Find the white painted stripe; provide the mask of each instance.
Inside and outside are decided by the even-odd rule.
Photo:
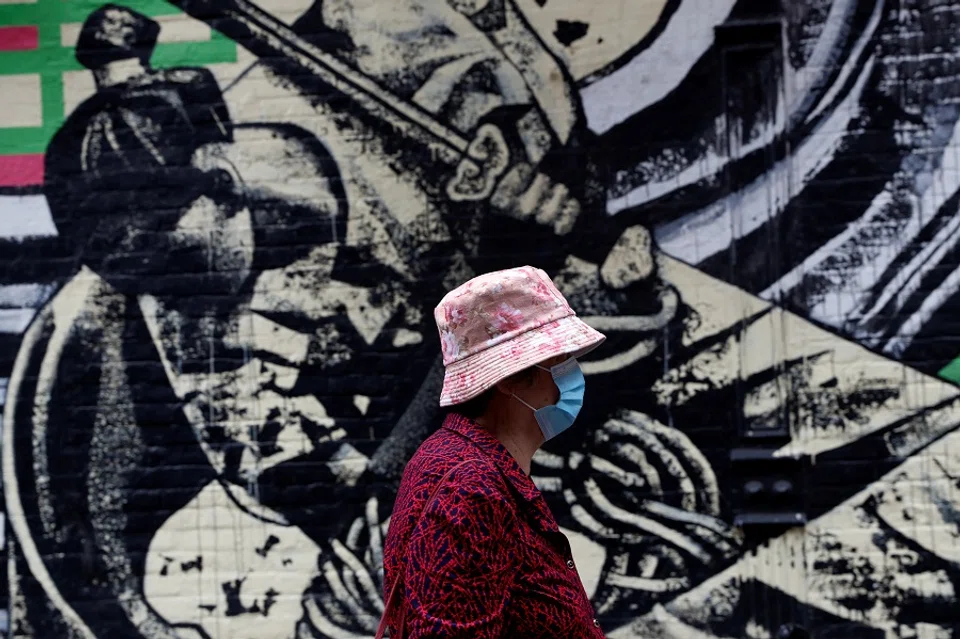
[[[960,187],[960,120],[955,125],[941,155],[938,169],[932,173],[924,191],[907,202],[910,208],[909,214],[898,219],[889,219],[889,210],[893,203],[892,186],[888,184],[861,217],[759,295],[763,298],[776,301],[798,286],[807,278],[830,279],[831,288],[823,292],[823,299],[810,310],[811,317],[833,326],[839,326],[852,318],[857,322],[859,331],[887,306],[895,296],[900,304],[918,289],[923,277],[930,269],[939,267],[942,257],[955,245],[960,219],[952,218],[887,285],[870,308],[860,310],[858,306],[888,268],[901,253],[935,217],[937,212]],[[875,230],[878,220],[887,225],[898,224],[897,233],[884,243],[877,242]],[[837,260],[854,266],[841,270],[837,267]]]
[[[870,232],[877,218],[884,213],[893,200],[889,191],[885,190],[876,196],[864,214],[845,228],[841,233],[835,236],[777,281],[759,294],[760,298],[776,302],[801,283],[806,277],[821,274],[820,266],[832,256],[837,255],[860,253],[857,249],[861,248],[870,266],[869,271],[878,277],[888,263],[894,259],[900,248],[899,244],[879,248],[874,252],[867,252],[874,248],[865,238]],[[850,275],[844,275],[843,282],[844,296],[851,289],[862,291],[870,287],[869,283],[856,282],[854,286],[850,286],[851,279]],[[914,236],[909,224],[902,230],[908,239]],[[832,300],[829,304],[834,311],[841,307],[836,303],[842,300]],[[832,291],[827,296],[834,295]]]
[[[793,99],[789,112],[791,122],[799,114],[803,113],[813,100],[817,98],[817,89],[823,85],[836,68],[836,54],[840,51],[850,29],[850,22],[855,13],[859,0],[836,0],[830,3],[829,11],[822,21],[822,30],[818,36],[814,46],[804,65],[793,74],[793,84],[791,92]],[[842,70],[847,71],[854,65],[844,64]],[[847,56],[847,60],[856,60],[855,56]],[[883,4],[884,0],[878,0],[878,4]]]
[[[883,347],[882,351],[896,358],[900,358],[920,331],[931,319],[937,311],[960,290],[960,268],[957,268],[933,291],[926,297],[919,307],[901,326],[896,333]],[[937,261],[938,266],[941,261]]]
[[[205,23],[188,17],[182,14],[166,15],[152,18],[160,23],[161,29],[158,39],[158,43],[186,42],[202,42],[211,40],[211,30]],[[67,23],[61,25],[60,30],[61,46],[75,48],[83,23]]]
[[[25,330],[36,313],[35,309],[0,309],[0,333],[13,334],[20,334]]]
[[[651,105],[660,101],[676,88],[714,41],[714,28],[726,20],[736,0],[687,0],[681,4],[670,18],[664,31],[650,46],[621,68],[580,90],[588,126],[596,133],[603,133]]]
[[[68,626],[79,639],[96,639],[94,634],[70,605],[65,600],[48,572],[41,555],[32,536],[32,532],[26,521],[26,514],[20,499],[19,484],[15,470],[16,463],[13,428],[3,428],[0,455],[2,459],[2,480],[6,509],[10,514],[9,523],[13,533],[16,537],[28,569],[51,602],[59,611]],[[42,333],[42,322],[32,326],[23,341],[31,346],[20,350],[16,359],[10,381],[15,394],[24,382],[24,371],[27,365],[29,348],[36,345]],[[16,423],[16,410],[19,402],[13,402],[4,406],[3,420],[7,423]]]
[[[887,285],[872,306],[858,319],[859,323],[864,324],[874,319],[890,301],[896,298],[896,307],[900,307],[921,287],[923,278],[931,271],[938,268],[960,239],[960,219],[955,214],[945,226],[937,231],[933,238],[924,245]],[[920,201],[914,210],[916,221],[912,226],[913,234],[907,237],[900,236],[901,241],[913,240],[923,227],[922,222],[931,220],[944,202],[960,188],[957,172],[960,168],[960,154],[955,146],[948,145],[941,159],[941,168]],[[884,272],[875,261],[873,273],[878,275]],[[960,121],[953,130],[960,133]]]
[[[18,240],[30,237],[49,237],[57,234],[47,202],[43,195],[24,195],[8,196],[0,195],[0,239],[11,239]]]
[[[727,163],[728,159],[710,151],[700,159],[680,172],[659,181],[648,182],[623,195],[608,201],[607,212],[613,214],[650,201],[714,175]],[[808,101],[815,100],[820,79],[832,66],[820,68],[815,61],[821,59],[827,50],[832,52],[846,36],[832,28],[829,34],[825,32],[817,42],[817,50],[807,65],[792,76],[793,84],[788,92],[791,99],[787,118],[782,118],[783,122],[792,122],[796,113],[802,113]],[[808,122],[821,115],[840,95],[851,75],[859,70],[858,64],[843,65],[841,72],[807,118]],[[882,16],[882,1],[878,0],[877,5],[864,33],[860,35],[848,59],[856,61],[872,40]],[[784,126],[779,122],[777,128],[767,131],[765,135],[738,149],[741,157],[765,146],[778,136],[783,134]],[[850,8],[850,0],[844,0],[843,7],[838,1],[831,5],[831,21],[834,12],[838,13],[836,20],[846,19],[840,14]]]
[[[55,284],[35,284],[28,283],[0,286],[0,308],[38,308],[48,299],[55,289]]]
[[[798,147],[793,154],[777,163],[771,170],[741,190],[705,208],[658,227],[654,232],[657,242],[664,252],[678,259],[694,265],[726,249],[735,241],[753,232],[781,213],[793,195],[786,185],[803,185],[829,163],[845,136],[848,123],[858,112],[857,105],[876,62],[875,55],[866,64],[856,84],[847,96]]]
[[[883,14],[884,0],[876,0],[874,10],[864,30],[858,38],[846,59],[850,61],[857,61],[868,46],[874,42],[874,36],[880,24]],[[829,89],[806,119],[807,123],[818,117],[833,101],[837,99],[844,86],[856,68],[856,64],[849,63],[842,65],[840,73]],[[816,50],[807,66],[819,64],[828,70],[832,67],[827,61],[835,53],[836,47],[842,40],[835,36],[835,42],[831,42],[834,48],[818,53]],[[839,11],[844,8],[835,2],[831,7],[831,13],[826,22],[827,28],[829,28],[831,18],[835,8]],[[851,8],[856,4],[850,1],[843,3]],[[800,90],[805,91],[809,90],[810,86],[804,85]],[[817,44],[818,51],[823,37]]]
[[[0,378],[0,409],[5,402],[6,398],[7,385],[9,380],[6,378]]]
[[[729,162],[729,157],[719,155],[711,149],[695,162],[678,173],[660,181],[653,181],[639,186],[623,195],[607,201],[607,212],[612,215],[633,207],[641,205],[693,184],[717,174],[723,166]],[[773,142],[777,134],[782,132],[782,127],[776,128],[771,126],[760,137],[741,147],[739,152],[742,157],[763,148]]]

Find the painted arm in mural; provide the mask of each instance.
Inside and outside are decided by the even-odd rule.
[[[579,215],[580,205],[567,186],[542,169],[548,155],[575,142],[576,131],[582,124],[579,102],[567,73],[511,1],[414,0],[392,3],[387,13],[383,6],[344,0],[318,0],[290,29],[247,0],[172,0],[186,11],[208,21],[214,13],[224,18],[215,26],[263,57],[279,57],[303,66],[320,81],[347,95],[358,108],[416,144],[425,145],[456,170],[445,191],[455,201],[489,200],[494,211],[519,219],[533,221],[567,234]]]
[[[603,189],[596,178],[595,156],[586,152],[586,133],[579,95],[566,67],[549,50],[513,0],[495,2],[488,0],[414,0],[428,5],[440,14],[448,6],[456,11],[466,27],[459,37],[460,56],[428,73],[411,98],[417,106],[446,117],[460,130],[473,132],[468,152],[460,161],[446,191],[454,201],[475,199],[481,193],[494,214],[545,227],[561,238],[581,230],[590,234],[591,241],[570,245],[577,255],[602,265],[598,275],[605,287],[620,290],[649,279],[655,270],[650,233],[635,219],[616,221],[601,212]],[[496,101],[485,101],[477,86],[489,81],[495,87]],[[494,180],[487,188],[475,188],[470,178]],[[458,193],[463,186],[469,194]]]

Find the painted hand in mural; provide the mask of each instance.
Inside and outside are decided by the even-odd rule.
[[[381,595],[384,589],[383,578],[383,541],[389,523],[380,521],[377,498],[367,500],[364,516],[354,521],[344,542],[332,538],[329,551],[320,558],[320,575],[303,600],[305,616],[300,625],[300,636],[316,639],[365,639],[375,632],[385,605]]]
[[[587,375],[604,374],[622,370],[644,360],[656,351],[663,340],[666,328],[680,313],[680,297],[675,288],[663,282],[657,275],[656,265],[649,233],[643,226],[627,228],[601,265],[572,256],[568,257],[564,266],[554,277],[554,281],[585,322],[615,338],[620,347],[613,347],[613,338],[581,363]]]
[[[528,163],[522,162],[514,165],[501,180],[492,196],[490,201],[494,211],[502,215],[521,220],[531,220],[553,229],[557,235],[565,235],[571,231],[580,214],[581,204],[576,198],[572,197],[567,186],[554,180]]]
[[[510,152],[501,130],[493,124],[485,124],[480,127],[467,149],[467,156],[462,159],[456,168],[455,175],[447,185],[447,194],[455,201],[483,200],[489,198],[499,178],[509,166]]]
[[[553,229],[559,235],[565,235],[571,231],[580,213],[580,203],[570,195],[568,187],[555,181],[528,162],[513,159],[502,131],[495,125],[485,124],[480,127],[468,147],[467,156],[462,159],[456,168],[454,177],[448,182],[447,193],[453,201],[471,201],[489,199],[494,212],[519,220],[530,220]]]

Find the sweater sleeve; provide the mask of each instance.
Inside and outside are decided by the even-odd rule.
[[[498,472],[479,463],[476,468],[469,464],[442,488],[411,536],[404,578],[409,617],[406,621],[409,639],[492,639],[505,636],[505,612],[509,609],[511,589],[519,559],[514,507]]]

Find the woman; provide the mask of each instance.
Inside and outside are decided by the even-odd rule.
[[[529,477],[531,461],[540,445],[572,426],[582,404],[585,383],[576,358],[598,346],[606,338],[579,319],[544,271],[529,266],[481,275],[446,295],[434,312],[442,344],[445,375],[440,406],[454,406],[441,428],[423,443],[404,471],[385,544],[384,559],[387,592],[384,624],[394,638],[415,639],[563,637],[567,639],[603,637],[573,560],[570,549],[544,499]]]

